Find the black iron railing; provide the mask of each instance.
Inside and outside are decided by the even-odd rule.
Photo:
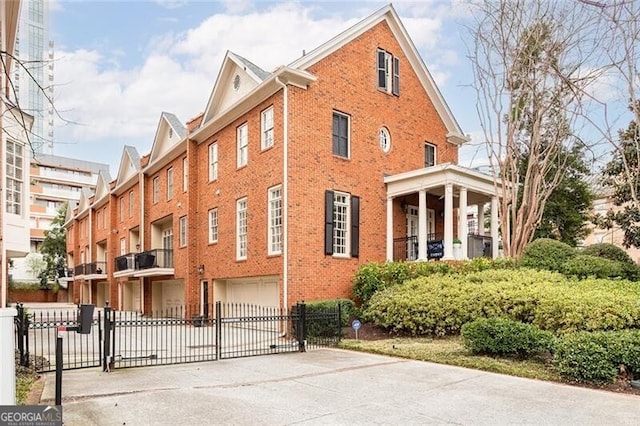
[[[91,275],[98,274],[96,275],[106,274],[106,262],[104,261],[96,261],[98,262],[93,262],[85,264],[85,275]]]
[[[393,241],[393,261],[412,261],[418,259],[418,247],[419,245],[418,236],[406,236],[408,237],[395,238]],[[427,233],[427,254],[429,257],[429,248],[435,249],[436,245],[438,244],[442,245],[443,239],[443,235],[440,233]],[[436,255],[429,258],[437,258],[442,257],[442,255]]]
[[[135,270],[154,268],[173,268],[173,249],[153,249],[146,251],[134,255]]]
[[[129,253],[124,255],[116,257],[114,260],[115,262],[115,272],[137,269],[135,267],[135,258],[138,253]]]
[[[468,243],[467,254],[469,259],[480,257],[485,257],[492,258],[493,253],[492,248],[493,240],[491,236],[487,236],[474,234],[469,234],[467,239]]]

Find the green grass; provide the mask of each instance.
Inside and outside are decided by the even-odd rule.
[[[340,342],[339,347],[346,349],[437,363],[458,366],[521,377],[552,381],[563,382],[562,378],[555,372],[547,361],[541,358],[520,359],[512,358],[496,358],[487,356],[473,355],[462,345],[462,339],[458,336],[442,338],[399,338],[369,341],[345,339]]]
[[[16,401],[17,405],[23,405],[26,403],[26,399],[33,385],[37,381],[37,376],[31,376],[18,375],[16,378]]]

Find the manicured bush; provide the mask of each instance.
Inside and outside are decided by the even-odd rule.
[[[562,272],[563,264],[576,255],[577,251],[574,248],[563,242],[547,238],[540,238],[527,245],[523,251],[522,257],[520,263],[522,267]]]
[[[481,318],[465,324],[461,327],[461,333],[465,347],[477,354],[498,355],[511,355],[521,357],[527,357],[532,355],[549,351],[554,339],[552,333],[541,330],[535,326],[503,318]]]
[[[486,317],[501,317],[532,324],[542,329],[561,334],[578,331],[617,330],[638,326],[640,322],[640,284],[622,280],[585,279],[580,281],[569,279],[558,273],[521,268],[514,270],[489,270],[468,274],[441,274],[418,278],[376,293],[363,310],[363,318],[385,328],[420,335],[434,335],[457,334],[464,323]]]
[[[616,261],[630,264],[634,264],[634,262],[625,250],[612,244],[606,243],[596,243],[598,244],[593,244],[586,247],[582,250],[582,254],[594,256]]]
[[[566,261],[563,266],[562,271],[565,275],[581,278],[593,277],[598,278],[623,278],[627,276],[624,263],[604,258],[597,257],[590,255],[580,254]]]
[[[316,312],[329,312],[337,310],[338,306],[340,306],[341,314],[341,326],[349,326],[349,319],[355,315],[355,304],[352,300],[340,298],[338,299],[334,299],[311,301],[306,303],[306,311],[308,314]]]
[[[624,366],[626,372],[636,376],[640,376],[640,330],[623,330],[612,332],[580,332],[567,335],[558,340],[554,348],[554,355],[553,364],[559,373],[572,380],[597,383],[612,382],[616,379],[620,366]]]

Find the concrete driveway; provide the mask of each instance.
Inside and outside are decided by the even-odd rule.
[[[63,417],[65,425],[167,425],[254,424],[277,425],[302,424],[447,424],[482,425],[511,424],[640,425],[640,397],[618,394],[435,364],[333,349],[322,349],[303,353],[296,353],[167,366],[121,369],[108,373],[95,369],[65,371],[63,375]],[[55,393],[55,374],[48,373],[40,403],[53,404]]]

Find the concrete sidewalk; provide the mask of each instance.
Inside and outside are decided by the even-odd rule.
[[[300,424],[433,424],[497,425],[511,424],[640,425],[640,397],[618,394],[435,364],[333,349],[322,349],[313,351],[191,364],[125,369],[104,373],[97,369],[65,371],[63,375],[63,416],[65,425],[151,425],[260,424],[277,425]],[[41,404],[52,404],[55,396],[55,375],[51,373],[46,375]]]

